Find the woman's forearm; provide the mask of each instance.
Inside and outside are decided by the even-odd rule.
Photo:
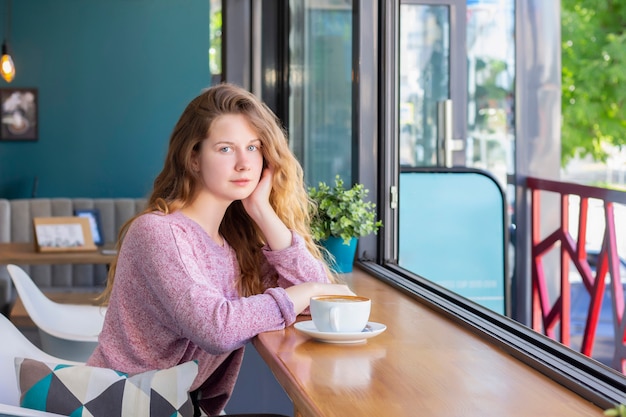
[[[308,282],[301,284],[295,285],[285,289],[286,293],[293,303],[296,314],[299,314],[306,309],[309,305],[311,297],[319,295],[355,295],[353,291],[346,285],[342,284],[333,284],[313,282]]]

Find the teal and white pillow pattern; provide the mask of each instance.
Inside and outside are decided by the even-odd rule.
[[[111,369],[79,365],[69,365],[48,363],[26,358],[16,358],[15,362],[20,399],[20,406],[70,416],[95,417],[128,416],[137,417],[182,417],[193,416],[193,407],[189,394],[190,388],[198,372],[198,364],[193,360],[165,370],[154,370],[131,376]]]

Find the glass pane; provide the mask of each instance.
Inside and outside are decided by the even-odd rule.
[[[209,63],[209,72],[211,76],[211,85],[217,84],[221,81],[222,75],[222,0],[210,0],[210,12],[209,35],[210,44],[208,53]]]
[[[399,238],[398,265],[414,272],[485,307],[501,314],[505,314],[505,266],[503,194],[494,177],[478,171],[449,172],[445,169],[402,173],[399,182]]]
[[[352,109],[352,2],[344,0],[290,0],[291,22],[289,48],[290,64],[289,130],[290,142],[293,150],[303,164],[306,182],[311,185],[316,185],[320,180],[331,184],[336,174],[340,174],[346,183],[351,183]]]
[[[437,102],[449,98],[449,31],[449,6],[409,5],[401,5],[400,16],[400,135],[400,165],[412,167],[437,165]]]
[[[503,189],[507,188],[507,174],[514,174],[514,111],[515,52],[514,31],[514,0],[468,0],[467,9],[468,20],[467,25],[468,99],[468,135],[466,147],[466,165],[487,170],[497,178]]]
[[[515,261],[515,251],[513,245],[515,238],[515,188],[513,184],[507,184],[507,176],[515,173],[515,32],[514,0],[467,0],[467,16],[468,108],[468,135],[466,143],[466,165],[488,171],[495,177],[506,194],[508,221],[510,225],[508,250],[509,254],[507,274],[512,278]]]
[[[451,45],[451,5],[402,4],[400,11],[399,63],[399,127],[399,151],[401,170],[399,181],[398,265],[499,313],[505,313],[506,305],[505,297],[504,198],[499,184],[488,174],[476,172],[459,172],[449,173],[445,170],[433,171],[432,167],[444,166],[442,150],[438,140],[438,108],[441,101],[451,99],[451,72],[459,69],[450,67]],[[459,52],[464,54],[463,45],[459,45]],[[427,172],[419,167],[431,167]]]

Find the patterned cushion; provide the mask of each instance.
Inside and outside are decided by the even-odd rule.
[[[111,369],[94,367],[83,365],[70,365],[49,363],[23,358],[16,358],[15,362],[21,406],[28,408],[71,416],[99,417],[124,416],[143,417],[160,417],[193,416],[193,406],[188,392],[199,370],[196,361],[190,361],[168,369],[150,371],[132,376]]]

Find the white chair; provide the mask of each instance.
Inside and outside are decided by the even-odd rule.
[[[43,412],[19,407],[19,393],[15,368],[14,361],[16,357],[24,357],[47,362],[73,364],[78,364],[81,362],[70,361],[52,356],[44,352],[32,343],[10,322],[8,318],[0,314],[0,336],[3,340],[0,344],[0,415],[31,416],[57,416],[57,414]]]
[[[100,306],[68,304],[63,304],[52,301],[42,292],[23,269],[15,265],[9,264],[7,269],[27,313],[38,328],[43,351],[51,355],[70,360],[85,362],[97,345],[99,335],[102,329],[106,308]]]

